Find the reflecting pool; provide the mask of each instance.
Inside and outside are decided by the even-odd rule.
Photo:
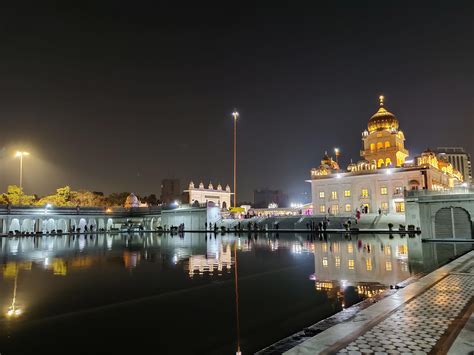
[[[420,238],[369,234],[350,237],[338,234],[314,239],[305,234],[241,235],[188,234],[171,236],[146,233],[129,235],[114,234],[9,238],[0,239],[1,276],[0,287],[0,307],[1,313],[0,352],[6,354],[50,354],[57,353],[80,354],[128,354],[148,352],[163,354],[235,354],[239,342],[243,354],[250,354],[283,338],[414,275],[428,272],[471,249],[473,244],[421,243]],[[236,306],[236,255],[237,259],[238,313]]]

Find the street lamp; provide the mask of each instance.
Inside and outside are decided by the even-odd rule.
[[[338,160],[340,155],[340,151],[339,148],[334,148],[336,158],[336,162],[338,165]]]
[[[237,126],[236,124],[238,116],[239,118],[239,114],[235,109],[234,111],[232,114],[232,115],[234,119],[234,170],[234,209],[236,206],[236,201],[237,197],[236,192],[236,136]]]
[[[15,157],[19,157],[20,159],[20,179],[19,183],[20,191],[20,205],[21,203],[23,192],[22,188],[23,178],[23,157],[26,156],[30,155],[31,154],[27,152],[17,151],[15,155]]]

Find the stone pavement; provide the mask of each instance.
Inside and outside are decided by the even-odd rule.
[[[285,353],[290,355],[303,354],[375,354],[379,355],[390,354],[420,354],[437,353],[468,354],[474,351],[474,342],[471,321],[467,322],[473,310],[474,288],[474,251],[471,252],[426,276],[389,297],[362,311],[352,320],[335,326],[306,341]]]

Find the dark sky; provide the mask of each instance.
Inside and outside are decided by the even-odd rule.
[[[253,188],[279,188],[289,192],[294,200],[310,187],[306,182],[311,167],[318,165],[323,152],[339,146],[344,162],[359,158],[360,138],[369,118],[378,108],[378,94],[386,95],[386,107],[398,117],[412,156],[430,146],[462,146],[473,154],[474,77],[474,2],[411,2],[351,1],[301,2],[279,7],[239,7],[239,3],[220,2],[220,7],[196,2],[192,8],[182,2],[75,2],[60,1],[41,7],[23,1],[0,9],[0,115],[1,128],[0,188],[18,181],[18,161],[12,157],[16,149],[29,150],[32,155],[25,160],[25,191],[46,194],[63,185],[105,192],[132,191],[142,194],[159,193],[161,178],[180,177],[184,186],[190,180],[232,183],[232,111],[235,106],[241,114],[238,124],[238,180],[240,200],[252,200]]]

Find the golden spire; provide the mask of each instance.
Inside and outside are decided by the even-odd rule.
[[[384,96],[382,95],[379,96],[380,106],[383,106],[384,104]]]

